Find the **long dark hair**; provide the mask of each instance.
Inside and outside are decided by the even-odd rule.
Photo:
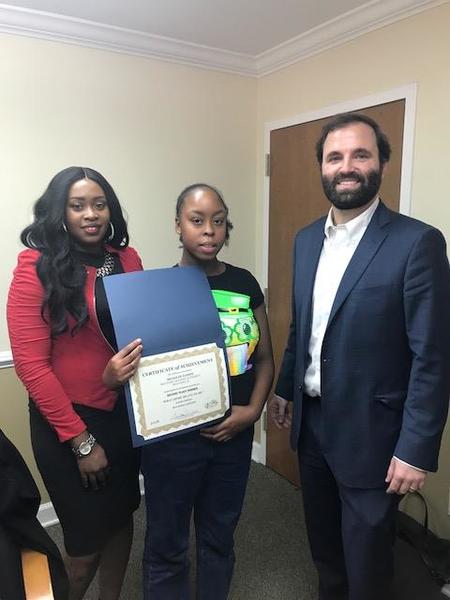
[[[90,168],[69,167],[54,175],[45,192],[36,202],[33,209],[34,221],[22,231],[20,238],[25,246],[36,249],[41,253],[36,266],[38,275],[44,288],[44,297],[41,308],[41,315],[45,320],[48,311],[52,337],[54,337],[68,330],[67,312],[77,321],[72,331],[73,334],[88,321],[88,314],[84,291],[86,272],[75,252],[73,238],[67,232],[64,225],[65,213],[70,188],[75,182],[87,178],[97,183],[103,190],[110,213],[110,222],[113,226],[114,236],[107,241],[109,245],[117,249],[128,246],[129,238],[126,224],[119,201],[112,187],[100,173]]]

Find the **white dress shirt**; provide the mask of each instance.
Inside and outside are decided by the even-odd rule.
[[[304,382],[305,392],[310,396],[321,396],[320,382],[321,352],[322,344],[329,317],[336,294],[342,278],[355,251],[368,226],[373,215],[379,203],[378,197],[365,211],[345,224],[334,225],[332,217],[332,209],[330,209],[324,228],[325,237],[319,261],[315,279],[312,302],[312,320],[311,335],[309,345],[309,356],[310,362],[305,374]]]

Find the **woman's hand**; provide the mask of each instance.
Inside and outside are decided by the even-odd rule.
[[[89,455],[81,458],[77,458],[77,461],[83,487],[86,488],[90,487],[94,490],[98,490],[106,485],[107,477],[109,469],[108,460],[103,448],[96,442]]]
[[[92,487],[92,489],[97,490],[106,485],[106,480],[109,469],[108,460],[102,447],[96,440],[89,454],[85,456],[76,458],[82,482],[84,488]],[[83,432],[70,440],[69,444],[73,450],[79,447],[81,443],[87,441],[89,437],[89,432],[85,429]]]
[[[224,442],[228,441],[240,432],[254,423],[259,417],[259,415],[252,406],[233,406],[232,409],[231,415],[219,424],[208,428],[202,429],[200,433],[204,437],[217,442]]]
[[[103,373],[103,382],[109,389],[116,389],[125,383],[134,375],[140,359],[143,347],[141,339],[137,339],[131,342],[112,357],[108,362]]]

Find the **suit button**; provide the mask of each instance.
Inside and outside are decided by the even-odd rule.
[[[303,386],[301,383],[298,387],[299,391],[302,391],[303,390]]]
[[[327,363],[328,361],[328,359],[327,358],[323,358],[322,361],[323,363]]]

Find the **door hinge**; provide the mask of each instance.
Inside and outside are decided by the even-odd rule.
[[[269,307],[269,296],[268,289],[266,286],[263,290],[264,301],[265,303],[266,311],[268,311]]]
[[[265,155],[265,176],[270,177],[270,155],[271,154],[267,153]]]

